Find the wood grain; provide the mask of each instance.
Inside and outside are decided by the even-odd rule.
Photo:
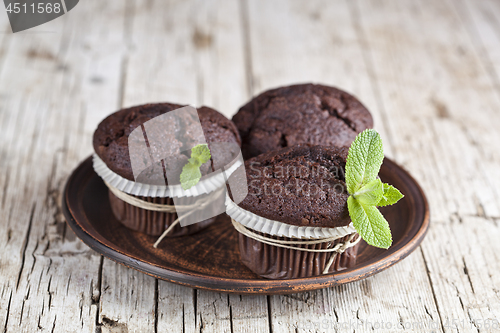
[[[486,124],[498,122],[498,113],[492,112],[498,100],[491,81],[462,21],[453,4],[446,2],[438,3],[416,2],[413,8],[384,1],[383,8],[398,13],[389,17],[399,22],[388,22],[387,15],[376,6],[363,2],[364,6],[371,9],[370,14],[363,17],[378,72],[377,76],[386,80],[383,99],[394,110],[419,110],[418,115],[407,112],[394,112],[388,122],[392,124],[399,138],[418,131],[420,140],[401,139],[398,160],[408,161],[404,164],[417,175],[422,175],[422,181],[427,194],[436,196],[431,201],[431,211],[436,212],[428,240],[423,243],[422,249],[444,331],[488,331],[482,323],[488,320],[498,320],[499,312],[492,306],[490,311],[478,311],[484,301],[474,296],[473,289],[487,290],[492,285],[499,285],[493,280],[475,280],[475,285],[471,281],[468,266],[479,260],[484,260],[481,255],[473,260],[466,244],[475,233],[470,224],[463,223],[470,217],[480,217],[492,220],[497,215],[498,201],[495,194],[499,179],[488,173],[495,168],[490,163],[497,158],[487,140],[497,141],[498,131]],[[416,158],[404,152],[416,151],[430,146],[432,155],[423,155]],[[497,226],[493,223],[484,230],[491,235],[497,233]],[[386,30],[391,24],[401,26],[398,31]],[[426,82],[416,81],[417,71],[419,78],[428,77]],[[482,247],[495,246],[490,242],[485,242]],[[409,84],[414,89],[401,89]],[[421,25],[415,22],[415,17],[420,18]],[[391,64],[382,60],[391,57]],[[374,33],[385,27],[384,33]],[[453,324],[454,320],[465,324]]]
[[[4,247],[0,267],[3,294],[2,298],[0,327],[7,331],[95,331],[99,298],[99,278],[100,257],[86,247],[67,229],[60,208],[62,186],[71,169],[91,149],[88,140],[96,124],[85,127],[85,122],[101,109],[116,107],[116,97],[119,86],[118,72],[113,72],[114,61],[108,57],[119,42],[98,30],[107,16],[114,18],[107,23],[122,27],[123,17],[118,6],[93,3],[78,15],[70,15],[34,29],[34,33],[25,33],[20,35],[2,34],[6,50],[2,55],[2,74],[0,88],[6,94],[2,101],[2,134],[7,145],[2,145],[3,181],[2,216],[6,217],[1,226]],[[101,11],[103,16],[94,20],[95,27],[89,24],[92,11]],[[102,86],[98,90],[93,76],[98,72]],[[76,29],[85,29],[86,35],[74,35]],[[97,52],[97,37],[104,43]],[[106,70],[99,69],[104,63]]]
[[[283,1],[150,1],[129,0],[120,2],[87,0],[59,19],[21,33],[11,34],[6,15],[0,15],[0,236],[0,330],[11,332],[94,332],[155,330],[176,332],[213,331],[287,332],[292,331],[371,331],[375,322],[386,321],[395,325],[423,321],[439,324],[433,331],[460,332],[488,332],[480,320],[499,319],[498,226],[500,219],[500,156],[498,152],[500,92],[500,6],[496,0],[394,1],[385,0]],[[239,297],[189,289],[142,276],[99,257],[65,228],[60,203],[62,187],[71,170],[93,150],[89,141],[100,119],[121,106],[160,100],[212,105],[229,116],[251,95],[269,87],[303,81],[313,81],[336,85],[357,95],[373,111],[376,129],[382,134],[387,154],[408,169],[422,185],[429,198],[433,224],[420,250],[389,270],[358,283],[287,297],[277,296]],[[324,319],[333,324],[354,322],[363,325],[355,328],[321,327]],[[148,312],[144,321],[133,315],[135,307]],[[127,283],[142,283],[131,297]],[[454,327],[453,320],[465,322]]]

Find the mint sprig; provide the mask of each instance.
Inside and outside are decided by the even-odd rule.
[[[350,195],[347,201],[349,214],[356,230],[365,241],[370,245],[386,249],[390,247],[392,243],[392,237],[388,222],[383,216],[377,208],[377,206],[382,206],[391,205],[400,200],[403,196],[397,189],[390,185],[383,183],[377,177],[384,158],[382,141],[380,136],[374,129],[367,129],[358,135],[350,147],[346,163],[346,172],[345,174],[347,189]]]
[[[211,154],[207,144],[200,144],[195,146],[191,150],[191,156],[186,164],[183,168],[180,177],[181,187],[185,190],[189,189],[197,184],[201,178],[200,166],[210,160]]]
[[[377,205],[383,197],[384,192],[383,187],[383,183],[378,179],[372,181],[360,188],[353,196],[356,199],[361,203],[368,205]]]
[[[377,206],[386,206],[394,204],[404,197],[404,195],[397,189],[391,185],[384,183],[383,186],[383,194],[381,199],[378,203]]]

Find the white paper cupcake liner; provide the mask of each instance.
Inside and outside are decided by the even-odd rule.
[[[167,186],[144,184],[132,181],[120,176],[114,172],[95,154],[93,156],[93,167],[95,171],[102,179],[115,188],[121,191],[135,196],[154,197],[186,197],[197,196],[210,193],[225,185],[226,179],[242,164],[241,153],[229,164],[230,166],[224,173],[220,170],[213,173],[204,179],[203,178],[194,186],[187,190],[183,190],[180,184]]]
[[[277,221],[271,220],[257,215],[242,208],[237,205],[226,195],[226,213],[236,221],[253,230],[272,235],[283,237],[305,239],[315,239],[331,237],[335,237],[340,238],[353,233],[356,231],[352,223],[345,227],[326,228],[324,227],[304,227],[291,225]]]

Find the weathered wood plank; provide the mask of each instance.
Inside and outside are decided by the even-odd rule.
[[[197,93],[197,104],[213,107],[230,118],[248,98],[248,91],[244,60],[244,54],[242,25],[240,13],[241,9],[238,1],[216,0],[204,1],[196,0],[192,5],[195,9],[191,19],[191,41],[194,46],[193,52],[195,56],[194,62],[196,67]]]
[[[270,332],[270,327],[268,306],[267,297],[259,295],[229,295],[230,314],[233,332]]]
[[[197,310],[196,331],[207,332],[253,332],[257,333],[264,332],[270,332],[269,316],[266,296],[258,295],[232,295],[212,292],[201,290],[197,291]]]
[[[305,293],[281,296],[271,296],[271,302],[270,306],[272,322],[272,332],[289,332],[295,329],[299,332],[326,332],[341,331],[370,332],[374,330],[393,331],[405,329],[411,331],[440,331],[441,325],[438,313],[434,303],[432,293],[422,293],[429,287],[429,283],[426,271],[414,268],[425,266],[421,254],[417,251],[395,267],[364,280],[346,285]]]
[[[133,19],[127,43],[130,50],[124,63],[123,105],[127,106],[156,101],[167,101],[212,106],[230,117],[244,101],[247,93],[239,6],[237,2],[217,1],[187,1],[183,2],[137,1],[131,9]],[[156,294],[158,298],[143,299],[149,310],[158,313],[155,329],[162,331],[191,331],[195,328],[218,332],[231,329],[231,310],[238,318],[249,309],[266,308],[260,315],[267,316],[266,296],[253,297],[248,304],[241,300],[232,305],[227,295],[194,290],[149,278],[143,280],[142,291],[149,296]],[[123,310],[132,315],[133,310],[125,310],[118,296],[124,297],[124,291],[130,289],[127,280],[139,274],[131,270],[120,270],[120,275],[114,275],[117,264],[105,261],[103,273],[103,282],[109,274],[115,278],[108,286],[115,296],[103,294],[101,300],[101,317],[111,318],[120,325],[126,325],[130,331],[154,326],[149,315],[146,324],[141,318],[122,315]],[[254,331],[259,331],[259,325],[253,325]],[[267,332],[268,323],[263,324]]]
[[[196,331],[205,332],[221,332],[228,333],[232,331],[231,313],[229,303],[229,295],[220,293],[215,293],[202,290],[197,290],[197,303],[196,314],[197,318],[196,323],[197,324]]]
[[[140,272],[128,268],[109,260],[105,260],[102,272],[102,278],[99,321],[103,326],[103,332],[106,329],[110,331],[117,330],[132,332],[151,331],[155,331],[156,299],[155,279]]]
[[[484,262],[484,248],[496,245],[482,241],[478,251],[475,247],[479,224],[492,238],[498,231],[493,218],[499,210],[496,195],[498,180],[491,171],[499,155],[492,143],[498,141],[498,132],[489,124],[498,122],[499,116],[494,111],[498,106],[497,93],[473,42],[451,2],[413,2],[411,6],[400,2],[383,1],[375,5],[363,0],[359,4],[362,25],[367,37],[369,49],[373,55],[377,78],[381,83],[382,98],[391,115],[388,121],[396,136],[401,138],[395,150],[399,159],[420,179],[429,194],[438,193],[430,202],[433,219],[428,237],[421,245],[444,331],[449,332],[489,331],[484,325],[485,320],[498,320],[498,282],[496,278],[486,276],[476,263]],[[431,153],[414,155],[413,152],[426,150]],[[413,134],[418,132],[418,141]]]
[[[498,243],[499,229],[495,222],[481,217],[467,217],[460,219],[453,219],[451,223],[437,223],[431,230],[422,248],[429,268],[430,275],[436,294],[440,314],[446,331],[453,332],[491,332],[494,324],[498,326],[500,315],[500,296],[498,287],[500,283],[497,274],[492,273],[498,271]],[[476,246],[479,244],[490,244],[487,246]],[[448,234],[452,237],[442,237]]]
[[[194,332],[196,327],[196,295],[197,291],[191,288],[177,285],[160,280],[158,283],[158,299],[157,320],[158,324],[157,329],[158,332]]]
[[[308,82],[313,82],[336,86],[357,96],[373,113],[375,125],[386,142],[390,139],[385,127],[383,108],[377,100],[376,89],[370,79],[370,68],[366,66],[365,56],[360,48],[362,42],[353,26],[353,22],[346,3],[342,1],[320,1],[303,2],[299,1],[248,1],[247,7],[249,43],[253,96],[264,90],[284,85]],[[391,147],[387,144],[386,155],[391,156]]]
[[[494,110],[498,108],[498,103],[500,100],[500,64],[499,60],[500,52],[500,27],[499,23],[500,15],[500,7],[497,1],[458,1],[451,4],[464,24],[470,38],[475,47],[475,52],[481,61],[482,65],[489,76],[497,96],[496,100],[491,97],[491,106],[488,108]],[[500,159],[498,154],[492,154],[481,147],[486,146],[490,146],[499,138],[488,133],[483,137],[483,131],[468,132],[469,139],[481,153],[483,177],[487,183],[488,178],[494,179],[498,179],[499,171],[496,166],[500,163]],[[499,208],[500,196],[500,191],[496,185],[495,187],[478,192],[481,197],[479,203],[484,211],[484,215],[498,217],[500,214]]]
[[[368,41],[361,25],[359,9],[353,7],[347,2],[337,1],[333,4],[320,1],[304,3],[298,2],[263,2],[249,2],[250,43],[252,52],[252,67],[254,71],[254,86],[255,92],[275,86],[307,81],[320,82],[338,86],[357,95],[373,112],[375,119],[375,126],[382,134],[389,155],[394,154],[397,160],[400,155],[394,148],[399,148],[393,134],[395,123],[387,123],[386,118],[393,114],[379,92],[385,88],[377,79],[373,60],[367,49]],[[335,288],[289,296],[271,296],[270,301],[270,313],[273,332],[288,332],[294,329],[301,331],[332,331],[346,327],[350,331],[352,323],[357,331],[369,331],[386,321],[394,328],[403,323],[421,323],[425,329],[433,325],[441,331],[441,324],[434,300],[430,283],[421,253],[417,252],[401,263],[385,272],[361,282]],[[369,13],[364,8],[362,13]]]
[[[136,6],[133,27],[130,38],[131,51],[127,60],[124,99],[124,106],[159,101],[170,101],[176,103],[205,104],[217,109],[227,116],[231,116],[246,98],[246,88],[241,27],[238,2],[217,0],[209,1],[194,1],[178,2],[174,1],[139,1]]]
[[[499,25],[500,5],[494,1],[350,1],[274,2],[133,1],[121,2],[82,2],[70,14],[31,31],[50,31],[45,33],[0,34],[0,142],[0,214],[0,329],[8,331],[172,331],[259,332],[320,331],[371,331],[383,322],[398,330],[421,331],[419,325],[438,331],[489,331],[484,322],[500,318],[500,291],[498,249],[500,206],[500,158],[496,145],[500,135],[495,126],[499,121]],[[99,120],[119,107],[154,101],[167,101],[211,105],[229,116],[252,94],[273,86],[313,80],[338,86],[356,94],[371,109],[387,147],[387,153],[410,170],[422,184],[430,199],[433,223],[421,250],[391,269],[363,281],[321,291],[285,296],[241,296],[198,291],[154,279],[104,259],[83,245],[65,225],[59,204],[63,183],[73,167],[92,151],[90,138]],[[8,30],[5,14],[0,17],[0,26]]]
[[[2,296],[0,326],[7,331],[51,331],[58,332],[95,331],[97,311],[100,257],[78,240],[66,226],[60,207],[61,193],[66,178],[79,161],[91,152],[90,133],[85,131],[86,114],[91,120],[100,109],[86,107],[91,99],[82,92],[93,90],[92,96],[103,108],[115,106],[119,86],[110,84],[107,91],[94,89],[91,75],[97,65],[117,54],[112,49],[119,41],[100,31],[105,22],[117,25],[111,34],[119,33],[123,16],[119,14],[119,5],[93,2],[80,7],[74,12],[31,31],[9,36],[8,52],[2,53],[2,68],[0,80],[2,117],[7,120],[1,124],[6,130],[1,133],[8,144],[2,148],[2,169],[8,171],[3,184],[2,215],[8,217],[0,226],[2,237],[6,237],[0,258],[2,293],[9,301],[6,307]],[[101,81],[113,75],[113,66],[109,66]],[[99,12],[103,15],[95,18],[95,12]],[[99,47],[101,53],[94,53]],[[108,46],[99,43],[109,42]]]

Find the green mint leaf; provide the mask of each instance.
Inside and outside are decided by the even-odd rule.
[[[194,146],[191,150],[191,158],[188,160],[192,163],[196,165],[201,165],[207,162],[211,158],[211,154],[207,144],[201,144]]]
[[[350,146],[346,163],[346,179],[347,189],[350,194],[354,194],[362,187],[372,181],[375,180],[380,169],[384,157],[381,137],[374,129],[368,129],[357,135],[357,136],[351,146]]]
[[[380,200],[376,205],[379,206],[385,206],[392,205],[396,203],[402,198],[405,196],[397,189],[391,185],[384,183],[383,186],[383,194]]]
[[[211,154],[207,144],[201,144],[194,146],[191,150],[191,156],[188,160],[188,163],[184,166],[180,175],[180,179],[181,185],[184,190],[188,190],[189,189],[198,183],[201,178],[200,166],[210,160]]]
[[[352,196],[356,199],[362,204],[367,205],[376,205],[380,202],[382,198],[384,193],[384,189],[383,184],[379,179],[375,179],[362,187],[355,193]]]
[[[385,219],[378,209],[374,206],[362,204],[352,196],[347,199],[349,213],[351,217],[354,227],[362,238],[364,240],[370,245],[377,247],[386,249],[390,247],[392,243],[392,238],[388,222]]]
[[[184,190],[187,190],[192,187],[198,183],[202,176],[200,171],[199,166],[193,164],[189,162],[183,167],[180,177],[180,179],[181,185]]]

